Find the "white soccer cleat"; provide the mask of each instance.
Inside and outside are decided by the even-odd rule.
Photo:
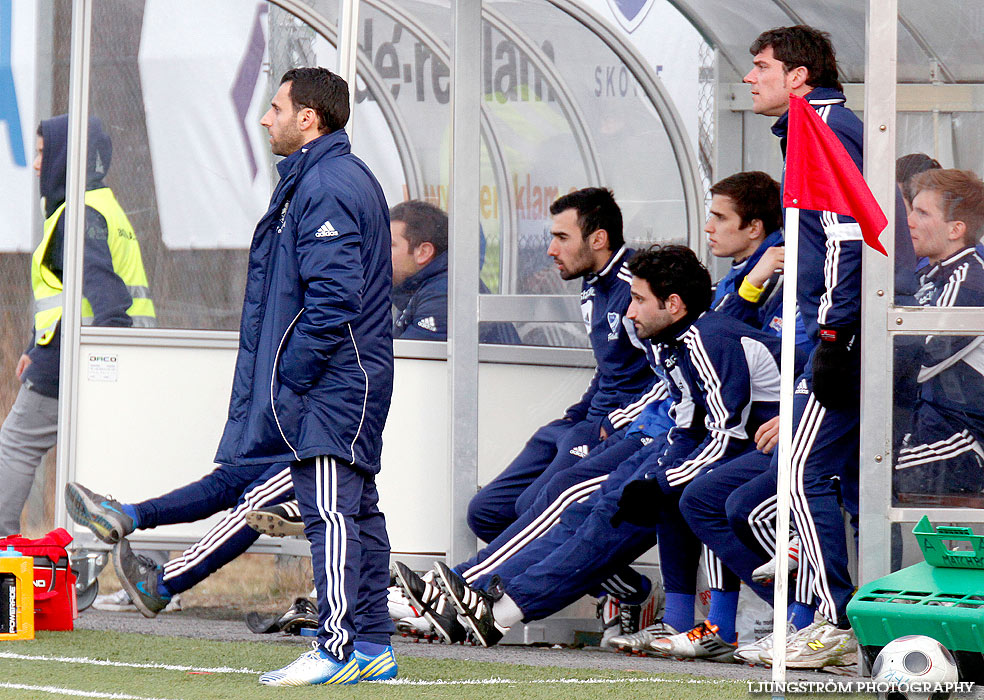
[[[97,596],[92,605],[93,609],[112,612],[137,612],[137,609],[130,596],[123,588],[116,592]],[[180,594],[175,594],[162,612],[172,612],[181,611],[183,607]]]
[[[790,668],[820,669],[829,666],[842,666],[851,665],[857,661],[857,639],[852,629],[840,629],[825,619],[821,618],[792,636],[787,640],[786,651],[786,665]],[[762,663],[772,665],[774,648],[760,653]]]
[[[735,661],[734,655],[736,644],[726,642],[718,633],[718,627],[705,620],[688,631],[670,636],[656,639],[650,643],[650,649],[658,655],[669,656],[684,659],[700,659],[730,663]]]
[[[771,655],[774,643],[774,635],[770,634],[760,639],[755,641],[738,647],[734,653],[735,658],[740,661],[751,664],[766,664],[762,659],[762,654],[767,652]],[[787,622],[787,640],[797,633],[797,629],[791,622]],[[767,665],[771,665],[771,661]]]
[[[628,634],[622,634],[609,638],[610,646],[623,651],[648,651],[650,643],[656,639],[672,636],[678,633],[676,629],[662,621],[658,621],[636,632]]]
[[[776,560],[773,558],[755,569],[752,573],[752,580],[758,583],[770,584],[775,580],[776,566]],[[798,570],[800,551],[800,539],[798,535],[790,539],[788,552],[789,562],[788,568],[790,576]]]
[[[394,585],[388,588],[388,609],[389,615],[392,620],[397,621],[412,617],[420,617],[419,613],[412,605],[410,601],[399,586]]]
[[[433,635],[438,637],[439,633],[426,617],[409,616],[396,622],[397,631],[403,634],[407,634],[427,637]]]

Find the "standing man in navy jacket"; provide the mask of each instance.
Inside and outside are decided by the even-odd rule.
[[[319,606],[318,646],[281,669],[261,675],[260,682],[267,685],[352,684],[361,677],[354,641],[364,642],[368,656],[380,656],[395,669],[389,638],[392,628],[386,608],[389,545],[374,479],[380,467],[382,434],[392,395],[393,361],[390,306],[392,278],[388,208],[380,186],[365,164],[352,154],[344,126],[349,116],[348,86],[342,78],[321,67],[288,70],[261,123],[269,132],[272,152],[286,157],[277,166],[281,179],[253,235],[229,417],[215,461],[239,466],[287,460],[310,544]]]
[[[816,346],[803,374],[796,380],[791,483],[791,508],[806,559],[817,574],[815,589],[821,618],[787,639],[787,664],[793,668],[817,668],[844,663],[855,654],[857,643],[846,616],[846,606],[853,594],[841,507],[857,513],[860,373],[861,229],[853,219],[829,211],[803,211],[800,216],[797,302],[807,333]],[[743,80],[751,86],[754,113],[778,118],[772,128],[785,153],[790,93],[805,98],[836,135],[858,167],[862,169],[863,125],[846,106],[829,35],[804,25],[772,29],[762,33],[750,47],[754,66]],[[734,492],[734,512],[747,513],[775,494],[775,472],[769,471]]]
[[[281,178],[253,235],[228,420],[216,456],[217,468],[200,480],[157,498],[137,504],[120,503],[73,483],[65,488],[70,515],[113,544],[117,575],[141,613],[151,618],[164,608],[172,595],[187,589],[247,549],[259,534],[246,525],[245,512],[290,498],[292,484],[311,546],[320,622],[317,647],[283,668],[260,676],[265,685],[349,684],[395,677],[398,670],[389,638],[394,629],[387,610],[389,542],[374,480],[380,466],[382,432],[390,406],[393,378],[390,233],[388,211],[382,189],[366,165],[352,154],[344,126],[349,116],[348,86],[342,78],[321,67],[288,70],[261,123],[269,131],[272,153],[285,157],[277,166]],[[205,537],[163,568],[133,553],[125,537],[135,530],[199,519],[230,509]]]

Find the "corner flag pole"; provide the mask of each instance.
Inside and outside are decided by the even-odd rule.
[[[783,684],[786,676],[786,635],[789,546],[791,449],[793,430],[793,407],[795,375],[796,301],[798,266],[799,208],[789,207],[785,210],[782,324],[780,370],[780,398],[776,519],[776,540],[774,592],[773,649],[772,681]],[[772,696],[774,700],[785,698],[785,692],[777,687]]]

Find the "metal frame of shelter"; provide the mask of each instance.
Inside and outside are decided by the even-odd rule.
[[[475,549],[476,541],[465,525],[465,511],[477,484],[478,361],[585,366],[591,363],[589,350],[478,347],[479,322],[581,320],[574,296],[478,295],[479,238],[463,236],[453,240],[450,323],[452,333],[448,344],[398,342],[398,356],[447,360],[449,372],[450,456],[452,468],[449,557],[462,560]],[[921,514],[949,522],[984,522],[983,510],[939,508],[919,509],[892,507],[891,468],[892,343],[896,334],[980,333],[983,310],[900,308],[894,306],[892,259],[864,253],[864,355],[862,401],[860,578],[865,581],[889,572],[890,523],[915,521]],[[69,109],[68,201],[64,266],[74,272],[65,290],[56,493],[61,493],[74,468],[72,461],[77,440],[79,352],[82,341],[194,346],[235,346],[235,334],[227,332],[82,328],[80,321],[82,221],[93,0],[73,0]],[[480,146],[484,137],[495,161],[495,134],[483,109],[480,73],[483,17],[505,21],[483,9],[481,0],[459,0],[451,3],[452,43],[449,52],[438,47],[451,66],[451,181],[449,211],[452,230],[479,230]],[[984,86],[897,85],[896,79],[869,81],[864,91],[866,178],[889,219],[889,231],[894,229],[894,173],[897,95],[909,109],[929,111],[943,89],[954,88],[955,110],[983,103]],[[624,62],[662,118],[678,165],[686,202],[690,241],[703,251],[701,231],[704,198],[695,158],[681,120],[661,83],[638,52],[578,0],[545,0],[591,30]],[[949,70],[911,24],[898,16],[898,0],[866,0],[865,75],[895,76],[900,23],[936,63],[944,80]],[[356,42],[359,0],[339,0],[341,26],[338,31],[301,0],[270,0],[328,37],[338,37],[339,70],[354,89],[356,69],[372,85],[371,66],[358,60]],[[727,64],[741,74],[735,57],[721,51],[721,40],[697,13],[694,1],[669,0],[718,51],[718,65]],[[741,131],[725,124],[717,130],[715,173],[739,169],[742,157],[723,147]],[[406,127],[393,122],[398,148],[411,156],[404,164],[410,189],[419,187],[420,179]],[[780,9],[795,23],[799,17],[786,0],[761,0]],[[64,504],[59,498],[55,523],[68,522]],[[564,110],[575,125],[580,121],[574,102]],[[582,130],[579,142],[590,152],[590,136]],[[894,247],[891,234],[882,239],[891,256]],[[383,0],[369,0],[373,6],[386,10]],[[550,62],[541,62],[546,75]]]

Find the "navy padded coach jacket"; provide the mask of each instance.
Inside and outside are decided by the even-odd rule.
[[[347,134],[341,130],[315,139],[277,165],[281,177],[267,211],[255,229],[250,251],[239,344],[228,419],[216,456],[217,463],[239,465],[298,460],[321,455],[332,455],[371,473],[379,471],[381,436],[390,404],[393,379],[393,357],[390,307],[392,276],[388,208],[380,186],[365,164],[351,153]]]

